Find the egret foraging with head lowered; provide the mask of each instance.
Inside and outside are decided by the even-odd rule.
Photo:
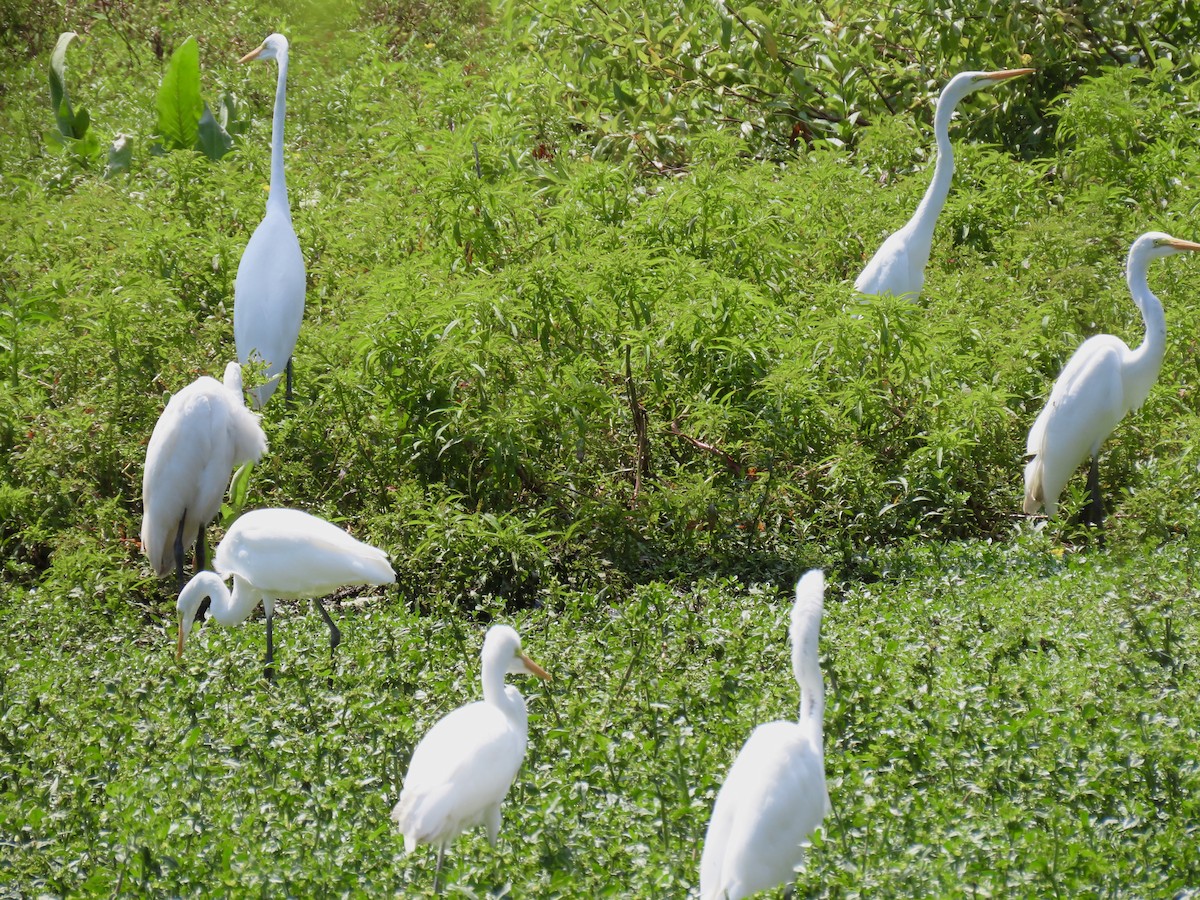
[[[798,722],[776,721],[758,726],[748,739],[730,769],[716,800],[705,840],[700,867],[700,900],[736,900],[791,881],[795,867],[803,860],[803,844],[822,821],[830,807],[826,785],[823,756],[824,691],[818,656],[819,633],[823,607],[824,575],[819,569],[806,573],[797,584],[790,629],[793,674],[802,691]]]
[[[1200,244],[1178,239],[1161,232],[1148,232],[1135,240],[1128,254],[1126,278],[1132,298],[1141,313],[1145,328],[1144,340],[1134,351],[1114,335],[1100,334],[1087,339],[1069,359],[1054,384],[1048,400],[1029,432],[1026,453],[1032,456],[1025,468],[1024,513],[1033,515],[1044,505],[1047,516],[1055,516],[1059,494],[1078,465],[1090,456],[1088,483],[1090,498],[1087,521],[1098,526],[1105,514],[1099,486],[1098,453],[1101,445],[1127,412],[1138,409],[1147,397],[1160,372],[1166,345],[1166,322],[1162,305],[1148,287],[1147,272],[1149,261],[1179,253],[1200,251]]]
[[[501,823],[501,805],[525,756],[528,730],[526,704],[517,688],[504,685],[505,674],[530,674],[549,680],[548,673],[522,653],[520,637],[513,628],[502,625],[489,628],[481,651],[483,700],[458,708],[437,722],[419,743],[412,756],[401,794],[390,816],[402,831],[407,853],[420,844],[438,845],[434,890],[438,891],[438,882],[446,845],[464,830],[483,824],[494,847]]]
[[[220,625],[231,626],[244,622],[261,600],[266,616],[265,677],[273,680],[273,641],[272,628],[275,603],[279,599],[311,599],[330,630],[331,660],[341,633],[324,608],[320,598],[344,585],[380,585],[394,582],[395,574],[384,551],[359,541],[340,528],[316,516],[294,509],[261,509],[245,513],[234,522],[216,549],[213,572],[199,572],[181,591],[177,605],[179,624],[177,656],[182,656],[184,645],[203,598],[211,598],[211,615]],[[233,577],[232,594],[224,582]]]
[[[286,371],[288,399],[292,392],[292,357],[304,313],[306,279],[304,261],[292,223],[285,176],[283,150],[288,54],[288,41],[282,34],[271,35],[257,48],[239,61],[277,59],[278,76],[272,130],[270,186],[265,216],[252,235],[242,255],[235,282],[234,331],[237,354],[243,365],[254,359],[265,364],[268,381],[250,391],[255,408],[261,408],[276,389],[280,374]]]
[[[908,223],[887,238],[857,278],[853,287],[859,294],[880,296],[888,294],[917,300],[923,287],[925,269],[930,255],[935,224],[948,196],[954,172],[954,159],[948,129],[955,107],[967,95],[979,89],[993,86],[1002,81],[1032,73],[1033,69],[1024,68],[991,72],[970,71],[957,74],[943,89],[938,99],[934,119],[934,129],[937,151],[933,177],[915,213]]]
[[[148,445],[143,481],[142,546],[157,576],[166,575],[174,563],[177,579],[176,591],[182,588],[185,550],[196,544],[196,572],[204,567],[204,529],[217,515],[233,470],[242,464],[257,462],[267,450],[267,440],[256,415],[246,408],[242,392],[241,368],[235,361],[227,365],[223,383],[204,375],[172,396],[156,424]]]

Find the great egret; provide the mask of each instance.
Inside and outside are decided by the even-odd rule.
[[[757,726],[730,768],[716,801],[705,840],[700,869],[700,900],[735,900],[792,880],[795,866],[803,860],[802,846],[830,809],[824,771],[823,750],[824,691],[818,656],[819,631],[823,605],[824,577],[820,569],[806,573],[797,584],[790,629],[793,672],[802,694],[798,722],[776,721]]]
[[[512,627],[500,625],[489,628],[481,651],[483,700],[458,708],[437,722],[419,743],[412,756],[401,794],[391,816],[403,833],[406,852],[410,852],[419,844],[437,844],[438,850],[434,888],[436,892],[446,845],[464,830],[483,824],[494,847],[501,823],[501,805],[524,758],[528,731],[526,706],[518,689],[504,684],[505,674],[530,674],[549,680],[548,673],[522,653],[520,637]]]
[[[1024,512],[1032,516],[1044,505],[1048,517],[1056,514],[1058,497],[1075,468],[1090,455],[1088,484],[1091,497],[1087,519],[1096,526],[1103,520],[1103,504],[1100,493],[1097,456],[1102,443],[1128,411],[1138,409],[1146,399],[1160,371],[1166,344],[1166,322],[1162,305],[1148,287],[1147,272],[1149,261],[1183,252],[1200,250],[1200,244],[1174,238],[1162,232],[1147,232],[1135,240],[1128,254],[1126,278],[1133,300],[1141,312],[1145,328],[1145,339],[1135,351],[1114,335],[1100,334],[1087,339],[1072,355],[1055,382],[1047,403],[1029,431],[1026,453],[1033,456],[1026,465]]]
[[[245,408],[240,364],[231,361],[226,367],[223,384],[208,376],[201,377],[173,395],[157,421],[148,444],[143,484],[142,546],[157,576],[166,575],[174,562],[178,590],[183,588],[184,551],[196,543],[196,572],[204,567],[204,529],[216,517],[233,469],[245,463],[258,461],[267,450],[267,440],[256,414]]]
[[[1032,73],[1033,69],[1024,68],[991,72],[968,71],[956,75],[943,89],[937,102],[934,125],[937,153],[932,180],[914,214],[907,224],[887,238],[857,278],[854,285],[856,292],[865,295],[890,295],[917,300],[923,287],[925,270],[931,250],[934,227],[948,195],[954,171],[954,159],[948,131],[954,109],[965,96],[979,89],[993,86],[1002,81]]]
[[[278,76],[272,130],[270,187],[265,216],[254,232],[243,253],[235,280],[234,333],[238,357],[244,366],[251,358],[265,363],[268,381],[250,391],[255,408],[261,408],[275,391],[281,373],[287,372],[287,398],[291,397],[292,371],[291,359],[299,333],[304,310],[306,277],[303,257],[292,223],[285,176],[283,150],[288,58],[288,41],[282,34],[269,35],[258,48],[245,55],[240,61],[278,59]]]
[[[396,577],[384,551],[357,540],[340,528],[316,516],[293,509],[261,509],[245,513],[235,521],[217,547],[214,559],[216,574],[204,570],[195,575],[181,591],[177,605],[179,620],[177,656],[182,657],[183,647],[203,598],[211,598],[211,614],[220,625],[231,626],[244,622],[261,600],[265,611],[267,649],[264,675],[273,680],[273,654],[272,623],[276,600],[310,598],[329,628],[331,659],[340,639],[340,632],[324,608],[320,598],[344,585],[379,585],[393,582]],[[232,594],[224,581],[233,577]]]

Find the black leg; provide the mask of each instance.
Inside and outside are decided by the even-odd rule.
[[[194,560],[194,568],[197,573],[205,569],[207,552],[206,547],[206,526],[202,526],[199,531],[195,547]]]
[[[441,895],[440,874],[443,863],[445,851],[445,843],[439,845],[435,871],[433,890],[435,894]]]
[[[293,397],[293,386],[294,374],[292,358],[290,356],[286,366],[286,376],[285,399],[288,404],[291,404]]]
[[[1090,525],[1098,528],[1102,527],[1104,516],[1104,506],[1100,490],[1098,464],[1097,456],[1092,456],[1088,477],[1088,485],[1090,496],[1089,508],[1087,518]]]
[[[184,525],[186,518],[186,509],[180,519],[173,547],[175,561],[176,565],[177,585],[177,593],[182,592],[184,585],[184,558],[183,535]]]
[[[314,604],[330,630],[330,641],[331,663],[334,657],[334,652],[341,640],[341,635],[340,631],[325,609],[322,602],[319,598],[314,598]]]
[[[273,683],[274,679],[273,658],[273,618],[272,614],[268,612],[266,620],[266,634],[267,650],[265,662],[265,676],[269,683]]]
[[[205,569],[205,527],[200,527],[195,548],[194,563],[195,574]],[[196,617],[196,622],[203,622],[206,618],[211,602],[211,597],[205,596],[198,607]]]

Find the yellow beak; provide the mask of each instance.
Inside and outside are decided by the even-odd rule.
[[[181,659],[184,651],[184,635],[183,624],[181,620],[178,627],[178,633],[177,652],[176,654],[177,660]]]
[[[527,670],[532,674],[544,680],[552,680],[550,674],[528,657],[522,654],[520,657]]]
[[[250,52],[240,59],[238,63],[243,63],[254,60],[260,55],[263,50],[265,45],[261,45],[254,50]]]
[[[1179,250],[1186,251],[1200,251],[1200,243],[1193,242],[1180,239],[1173,238],[1164,242],[1167,245]]]
[[[1037,70],[1030,68],[1019,68],[1017,69],[1005,70],[988,73],[984,77],[990,80],[999,81],[1031,74]]]

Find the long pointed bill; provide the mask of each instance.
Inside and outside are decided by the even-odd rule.
[[[256,59],[262,52],[265,45],[261,45],[254,50],[250,52],[240,59],[238,63],[244,63]]]
[[[1166,245],[1181,251],[1200,251],[1200,243],[1193,242],[1180,239],[1173,238],[1162,242]]]
[[[525,655],[521,653],[520,657],[528,672],[544,680],[551,680],[551,675]]]
[[[988,73],[983,77],[995,81],[1000,81],[1032,74],[1037,70],[1030,68],[1018,68],[1020,69],[1005,70]]]
[[[184,634],[184,630],[182,621],[179,622],[178,630],[177,655],[176,653],[177,660],[181,659],[183,654],[185,637]]]

